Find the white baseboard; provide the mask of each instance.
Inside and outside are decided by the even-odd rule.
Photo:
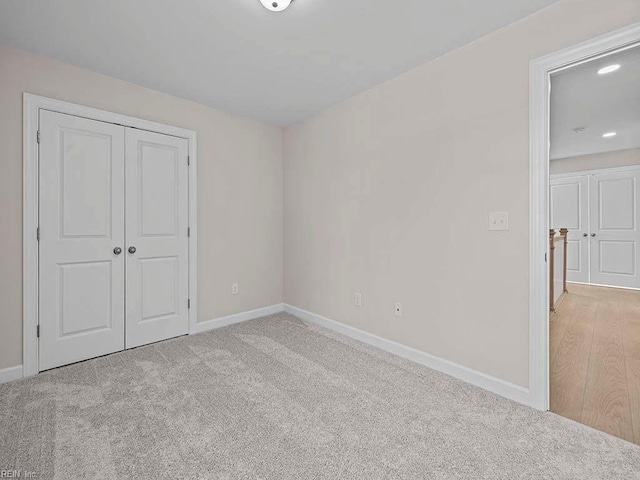
[[[23,378],[23,368],[22,364],[17,366],[1,369],[0,370],[0,384],[11,382],[11,381]]]
[[[223,317],[202,322],[196,323],[195,330],[190,333],[199,333],[210,330],[254,319],[284,311],[284,304],[278,304]]]
[[[226,326],[284,311],[284,304],[274,305],[223,317],[216,319],[198,323],[193,333],[198,333],[217,328]],[[23,378],[23,365],[0,369],[0,384]]]
[[[364,331],[293,306],[285,304],[284,311],[302,319],[337,332],[352,338],[428,367],[517,402],[534,407],[534,402],[530,394],[529,389],[458,364],[454,362],[435,356],[391,340],[386,339]]]
[[[446,374],[507,398],[526,405],[535,406],[530,394],[529,389],[438,357],[347,325],[287,304],[274,305],[198,323],[193,333],[198,333],[254,319],[284,311],[305,320],[355,339]],[[23,378],[23,367],[20,365],[0,370],[0,384]]]

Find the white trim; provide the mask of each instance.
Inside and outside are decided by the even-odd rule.
[[[39,109],[34,98],[26,93],[23,98],[23,240],[23,370],[25,377],[38,373],[38,341],[36,335],[36,330],[38,322],[38,244],[36,236],[36,230],[38,226],[38,147],[37,138]]]
[[[250,320],[282,312],[284,311],[284,304],[276,304],[266,307],[264,307],[253,310],[230,315],[202,322],[197,323],[191,333],[199,333]]]
[[[620,289],[627,290],[636,291],[640,291],[640,288],[617,286],[604,284],[592,283],[582,282],[570,281],[566,280],[568,284],[575,284],[579,285],[592,286],[606,288]]]
[[[612,173],[621,173],[629,171],[636,171],[640,170],[640,165],[629,165],[631,166],[626,166],[605,168],[586,170],[571,172],[566,172],[554,174],[550,174],[550,179],[563,178],[567,178],[583,176],[603,174]]]
[[[198,215],[197,186],[198,182],[197,169],[198,164],[197,157],[197,132],[190,132],[190,137],[188,138],[189,170],[189,198],[188,202],[189,208],[189,221],[190,235],[188,240],[189,246],[189,302],[190,306],[189,313],[189,334],[195,333],[195,327],[198,321],[198,257]]]
[[[548,324],[548,267],[545,259],[548,251],[549,151],[550,75],[571,66],[624,49],[630,48],[640,41],[640,22],[628,27],[593,39],[563,50],[531,61],[530,66],[530,229],[531,233],[530,252],[530,340],[529,376],[530,405],[542,410],[549,410]]]
[[[197,132],[190,130],[127,116],[115,113],[35,95],[25,92],[23,98],[23,363],[24,377],[38,373],[38,344],[36,336],[36,330],[38,322],[38,245],[36,237],[36,229],[38,225],[38,145],[36,136],[39,125],[39,110],[47,110],[159,133],[187,139],[190,162],[189,171],[189,221],[191,232],[189,240],[189,295],[191,306],[189,310],[189,333],[193,333],[197,320],[197,137]]]
[[[365,343],[446,374],[491,392],[515,401],[532,406],[530,400],[529,389],[456,363],[381,337],[288,304],[284,304],[284,311],[302,319]]]
[[[9,382],[23,378],[23,368],[22,364],[17,366],[0,369],[0,384],[8,383]]]

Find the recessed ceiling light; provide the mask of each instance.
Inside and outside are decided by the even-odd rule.
[[[614,72],[618,70],[621,66],[618,64],[613,64],[604,67],[598,70],[598,74],[602,75]]]
[[[286,9],[290,4],[292,0],[260,0],[260,1],[264,7],[271,11],[280,12]]]
[[[615,137],[617,134],[617,132],[607,132],[602,135],[603,138],[608,138]]]

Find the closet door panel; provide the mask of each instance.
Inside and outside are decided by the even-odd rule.
[[[638,191],[640,184],[640,172],[633,171],[592,175],[590,182],[591,210],[591,281],[595,284],[636,288],[640,288],[640,260],[638,256],[638,248],[640,244],[640,213]]]
[[[126,246],[127,266],[126,281],[127,303],[126,344],[129,348],[188,333],[188,172],[187,158],[188,144],[186,139],[133,129],[126,129]]]
[[[124,127],[106,123],[48,111],[40,111],[40,174],[39,207],[40,211],[39,274],[39,369],[43,370],[114,352],[124,348],[124,256],[113,249],[124,249]]]

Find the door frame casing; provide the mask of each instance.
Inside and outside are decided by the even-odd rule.
[[[549,222],[549,194],[550,96],[551,74],[622,50],[634,47],[640,43],[640,23],[636,23],[622,29],[614,31],[551,54],[530,61],[530,236],[530,294],[529,319],[529,404],[537,409],[549,410],[549,314],[548,307],[549,285],[549,266],[546,260],[549,250],[548,234]]]
[[[559,178],[557,179],[583,176],[594,175],[610,173],[620,173],[630,171],[635,171],[640,170],[640,164],[636,165],[632,165],[615,167],[607,167],[596,169],[583,170],[579,171],[558,173],[549,175],[550,179],[553,178]]]
[[[38,205],[39,191],[39,171],[38,167],[39,153],[38,135],[39,125],[39,110],[46,110],[158,133],[187,139],[189,160],[188,185],[189,225],[190,229],[189,244],[189,289],[190,308],[188,312],[189,324],[189,334],[196,332],[195,328],[197,321],[197,138],[197,132],[190,130],[128,116],[24,92],[23,97],[23,377],[38,374],[39,368],[37,329],[39,316],[38,309],[38,273],[39,269],[37,229],[39,224],[39,209]]]

